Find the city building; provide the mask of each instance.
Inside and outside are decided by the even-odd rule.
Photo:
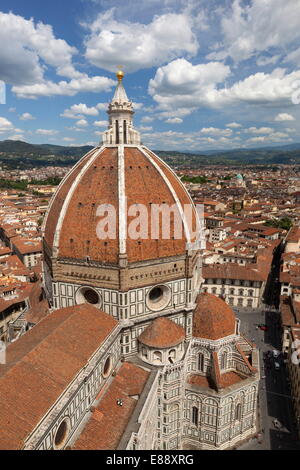
[[[122,84],[123,73],[119,71],[116,91],[108,110],[109,126],[102,145],[87,153],[64,178],[50,204],[43,226],[44,285],[52,312],[7,348],[7,363],[0,366],[0,449],[7,449],[163,449],[230,449],[257,433],[257,405],[259,373],[259,356],[256,346],[240,334],[240,324],[230,306],[212,293],[201,293],[201,258],[196,236],[197,214],[189,194],[175,174],[159,157],[140,143],[140,135],[132,126],[133,107]],[[157,205],[174,206],[181,216],[182,237],[163,237],[164,218],[157,217],[158,230],[153,237],[152,208]],[[131,237],[132,217],[141,211],[146,207],[147,228],[140,237]],[[111,219],[104,221],[110,236],[103,237],[103,221],[113,206],[114,224]],[[191,208],[189,221],[182,216],[185,204]],[[169,219],[174,230],[176,222],[174,213]]]

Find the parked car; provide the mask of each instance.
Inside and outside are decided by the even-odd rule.
[[[261,330],[266,331],[268,330],[268,326],[264,324],[261,324],[257,326],[261,329]]]
[[[275,371],[276,370],[280,370],[280,364],[278,362],[274,362]]]
[[[276,350],[273,350],[273,357],[276,358],[280,355],[280,352]]]

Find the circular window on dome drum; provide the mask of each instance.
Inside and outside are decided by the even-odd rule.
[[[158,311],[163,309],[169,304],[171,297],[171,292],[169,287],[165,285],[159,285],[154,287],[148,292],[146,302],[149,309],[153,311]]]
[[[55,434],[54,441],[54,448],[57,449],[62,449],[65,444],[68,437],[69,431],[69,421],[68,419],[64,419],[60,424]]]
[[[108,356],[104,364],[103,370],[102,374],[104,378],[107,378],[111,372],[112,366],[111,356]]]
[[[87,303],[95,306],[100,308],[102,304],[102,300],[101,296],[95,289],[88,287],[82,287],[77,291],[76,296],[76,303],[79,304]]]

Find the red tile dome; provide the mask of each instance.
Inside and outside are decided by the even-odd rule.
[[[120,253],[126,253],[128,262],[133,262],[181,255],[186,253],[186,243],[190,241],[189,235],[195,227],[195,208],[193,207],[192,227],[183,226],[181,239],[172,238],[172,229],[175,219],[171,212],[171,235],[169,239],[162,239],[162,217],[160,217],[158,239],[151,239],[151,204],[175,205],[178,211],[184,210],[184,205],[192,204],[190,196],[177,176],[160,158],[143,146],[115,146],[96,148],[82,158],[64,179],[53,198],[49,208],[44,227],[44,239],[48,250],[53,257],[73,260],[89,258],[93,261],[111,264],[118,264]],[[148,208],[148,239],[134,240],[127,235],[126,228],[136,216],[126,215],[124,203],[127,197],[127,207],[142,204]],[[116,210],[116,239],[99,239],[97,235],[97,225],[101,219],[97,214],[97,207],[110,203]]]
[[[236,333],[236,320],[235,315],[232,309],[225,301],[220,298],[208,293],[202,293],[197,297],[196,304],[196,308],[194,312],[193,325],[193,336],[206,339],[217,340]]]
[[[172,347],[177,345],[183,341],[185,337],[185,331],[183,328],[167,318],[162,317],[154,320],[142,333],[139,337],[138,340],[143,344],[150,347],[161,348],[165,348]]]

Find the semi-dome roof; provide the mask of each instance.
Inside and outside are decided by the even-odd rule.
[[[121,256],[127,257],[129,263],[153,259],[182,255],[186,253],[188,243],[193,242],[192,232],[196,227],[196,212],[189,194],[175,173],[155,154],[139,143],[139,134],[132,126],[132,103],[128,101],[121,104],[111,102],[108,113],[110,118],[109,128],[104,134],[105,145],[93,149],[78,162],[61,183],[51,202],[44,225],[44,240],[49,255],[60,259],[79,260],[88,258],[92,261],[110,264],[118,264]],[[186,205],[192,205],[192,220],[182,224],[182,235],[179,239],[171,235],[175,224],[174,215],[171,214],[171,233],[169,238],[162,237],[162,216],[159,222],[159,233],[155,240],[151,231],[151,205],[156,204],[160,205],[164,203],[168,206],[175,206],[178,213],[182,214]],[[128,229],[132,220],[137,218],[139,203],[148,209],[148,228],[140,239],[134,239],[128,235]],[[107,203],[115,209],[115,234],[107,239],[99,237],[98,224],[105,216],[103,209]],[[123,88],[120,76],[117,88],[118,94]],[[127,214],[130,207],[136,210],[135,214]],[[127,96],[124,89],[124,100]],[[99,213],[99,206],[103,208]]]
[[[227,305],[225,301],[220,298],[208,293],[202,293],[197,297],[196,304],[196,308],[194,312],[193,325],[193,336],[206,339],[217,340],[236,333],[236,320],[234,312],[229,305]]]
[[[167,318],[163,317],[154,320],[141,334],[138,339],[141,343],[150,347],[161,348],[165,348],[172,347],[177,345],[184,340],[185,336],[185,331],[183,328]]]

